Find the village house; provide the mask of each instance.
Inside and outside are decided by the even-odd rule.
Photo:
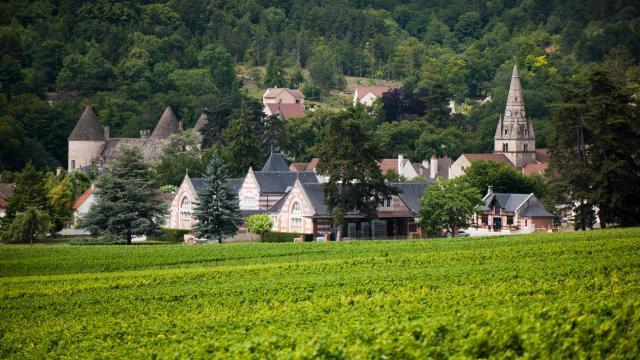
[[[548,161],[547,149],[535,149],[535,135],[532,122],[526,115],[519,73],[516,65],[513,69],[506,107],[504,114],[500,115],[494,138],[494,152],[481,154],[462,154],[451,166],[450,177],[455,178],[463,175],[472,162],[480,160],[497,161],[514,167],[526,175],[537,173],[543,173],[547,167]]]
[[[551,231],[556,228],[554,222],[555,215],[547,211],[534,194],[494,193],[491,185],[483,199],[484,205],[476,216],[475,221],[477,228],[484,229],[495,232],[508,232],[517,231],[521,233],[529,233],[535,231]]]
[[[171,135],[183,131],[183,124],[179,121],[170,107],[166,108],[153,131],[141,129],[139,138],[110,138],[109,128],[100,123],[92,107],[87,105],[75,126],[68,139],[68,171],[71,172],[94,165],[98,167],[104,166],[106,162],[114,158],[119,151],[125,146],[139,146],[146,161],[157,159],[161,156],[163,147]],[[196,124],[197,132],[205,126],[207,118],[202,116]],[[203,140],[200,135],[199,140]]]
[[[383,96],[383,94],[389,91],[390,89],[389,87],[379,86],[370,86],[368,87],[357,87],[354,92],[353,101],[354,106],[359,103],[369,107],[372,106],[375,101]]]
[[[360,214],[352,213],[346,215],[343,231],[343,237],[347,239],[368,238],[372,237],[378,239],[419,237],[423,235],[418,222],[419,204],[419,198],[429,184],[423,183],[390,183],[401,192],[382,202],[377,209],[377,218],[370,222],[367,218]],[[306,183],[301,179],[296,179],[294,186],[289,192],[268,211],[273,221],[273,231],[282,232],[295,232],[303,234],[312,234],[314,238],[328,240],[332,235],[332,218],[324,201],[324,193],[321,183]]]
[[[295,117],[304,115],[304,96],[301,91],[297,89],[277,88],[268,88],[263,95],[264,114],[268,116],[277,115],[286,120]]]
[[[13,193],[13,184],[9,183],[0,183],[0,218],[5,216],[9,198]]]
[[[73,227],[77,226],[79,219],[86,215],[91,207],[95,203],[96,199],[94,193],[96,188],[94,183],[92,183],[89,188],[74,201],[72,205],[72,223]]]

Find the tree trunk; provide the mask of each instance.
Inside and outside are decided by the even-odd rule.
[[[340,224],[337,228],[336,235],[336,241],[341,241],[342,239],[342,227]]]
[[[126,235],[127,245],[131,245],[132,241],[132,235],[130,231],[128,231]]]

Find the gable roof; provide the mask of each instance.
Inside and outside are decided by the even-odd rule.
[[[543,162],[541,163],[530,163],[526,164],[523,168],[523,174],[526,175],[539,174],[543,174],[546,170],[548,166],[548,162]]]
[[[272,98],[276,97],[284,91],[287,92],[292,96],[297,99],[302,99],[305,97],[299,89],[279,88],[268,88],[265,92],[263,96],[266,98]]]
[[[485,204],[482,210],[488,211],[493,201],[495,200],[498,206],[505,211],[512,212],[516,212],[520,211],[519,215],[524,216],[547,217],[553,217],[556,216],[546,210],[540,201],[536,198],[534,194],[497,193],[488,193],[484,200]]]
[[[84,110],[74,128],[68,138],[71,141],[102,141],[106,140],[104,127],[100,123],[93,109],[90,105],[86,105]]]
[[[304,106],[299,103],[290,104],[280,103],[268,103],[266,105],[271,113],[272,114],[280,114],[285,120],[292,117],[300,116],[304,115]]]
[[[75,200],[72,206],[73,209],[77,209],[94,193],[95,189],[95,185],[92,183],[90,187],[82,194]]]
[[[295,183],[296,179],[298,179],[303,183],[318,183],[318,180],[314,172],[291,172],[287,170],[286,172],[265,172],[259,171],[254,173],[257,182],[261,193],[270,194],[286,194]]]
[[[261,170],[263,172],[275,171],[278,172],[290,172],[289,168],[284,157],[281,153],[271,153],[268,159]]]
[[[389,87],[379,86],[371,86],[367,87],[357,87],[355,91],[357,95],[357,99],[360,100],[365,97],[368,93],[371,93],[377,97],[381,97],[384,93],[388,92],[390,89]]]
[[[419,201],[422,194],[430,185],[429,183],[413,183],[404,182],[400,183],[391,183],[389,184],[397,188],[401,192],[397,195],[409,209],[411,211],[415,214],[419,213],[420,206]]]
[[[480,160],[491,161],[501,162],[510,166],[515,166],[504,154],[488,153],[482,153],[480,154],[461,154],[470,162],[472,162]]]
[[[153,138],[164,138],[168,137],[173,134],[179,132],[179,122],[176,116],[169,105],[165,109],[165,110],[157,124],[151,136]]]

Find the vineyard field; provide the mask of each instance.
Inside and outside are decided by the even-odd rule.
[[[640,354],[640,228],[556,234],[538,234],[504,237],[398,241],[369,241],[308,243],[130,246],[0,245],[0,359],[89,358],[165,359],[170,358],[383,358],[392,359],[520,357],[533,358],[632,358]]]

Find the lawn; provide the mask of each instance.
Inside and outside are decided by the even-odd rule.
[[[251,244],[135,246],[0,245],[0,358],[319,358],[354,358],[545,357],[593,357],[634,358],[640,351],[640,228],[560,234],[537,234],[525,236],[404,241],[373,241],[297,244]]]

